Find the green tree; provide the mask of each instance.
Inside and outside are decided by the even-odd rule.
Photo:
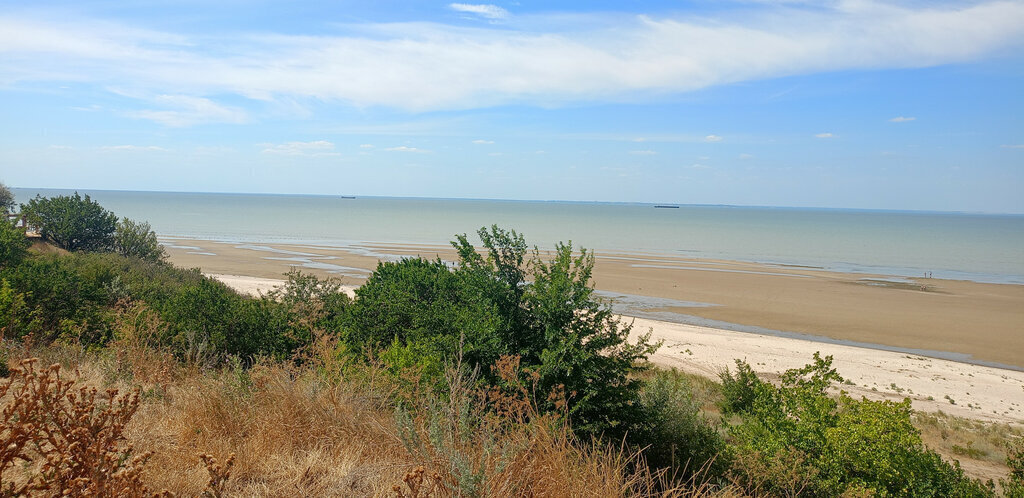
[[[13,194],[9,188],[4,184],[0,182],[0,214],[5,214],[11,212],[15,205],[15,199]]]
[[[22,211],[27,217],[29,225],[36,227],[43,238],[66,250],[102,251],[110,249],[114,242],[114,235],[118,218],[112,213],[104,209],[87,195],[83,198],[77,192],[72,196],[59,196],[52,198],[46,198],[38,195],[27,204],[22,204]]]
[[[159,244],[155,233],[148,222],[137,222],[124,217],[117,225],[113,239],[113,247],[116,252],[126,257],[132,257],[155,262],[163,262],[167,257],[164,247]]]

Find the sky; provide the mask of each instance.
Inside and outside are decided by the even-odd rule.
[[[381,1],[145,0],[0,1],[0,181],[12,187],[639,202],[1024,213],[1024,1],[978,0],[719,0],[454,3]]]

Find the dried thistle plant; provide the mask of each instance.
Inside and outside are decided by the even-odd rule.
[[[392,486],[392,490],[397,498],[428,498],[442,491],[441,483],[442,479],[439,473],[435,472],[428,477],[426,475],[426,468],[418,465],[415,469],[405,475],[403,479],[405,489],[400,485],[396,484]]]
[[[230,478],[231,470],[234,464],[236,455],[232,452],[222,466],[218,464],[216,458],[210,454],[200,454],[199,457],[203,462],[209,475],[207,486],[202,495],[205,498],[223,498],[227,482]]]
[[[125,427],[139,407],[139,391],[120,396],[115,388],[99,393],[95,388],[75,387],[75,381],[61,378],[59,364],[38,370],[38,359],[26,359],[16,368],[12,369],[10,378],[0,386],[0,399],[6,400],[0,415],[0,492],[9,495],[20,495],[32,492],[46,492],[64,495],[92,496],[107,495],[130,496],[151,495],[141,480],[142,471],[151,454],[134,455],[132,446],[125,443]],[[21,482],[9,479],[7,475],[17,461],[27,462],[34,471]]]

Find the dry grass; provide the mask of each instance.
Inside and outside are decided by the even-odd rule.
[[[641,456],[624,449],[577,440],[557,416],[540,416],[531,402],[530,387],[512,383],[504,390],[477,391],[470,375],[451,373],[447,382],[453,388],[443,395],[402,391],[417,382],[398,382],[377,368],[343,366],[328,339],[306,355],[304,367],[265,361],[244,369],[238,363],[214,370],[187,365],[148,345],[144,335],[123,328],[118,341],[97,354],[66,346],[4,348],[15,366],[27,355],[44,357],[40,364],[59,363],[62,371],[60,394],[86,392],[91,408],[78,411],[96,415],[113,410],[99,426],[115,427],[105,448],[123,464],[120,475],[136,478],[138,496],[150,490],[168,490],[180,496],[451,496],[472,494],[495,496],[740,496],[732,490],[714,490],[698,481],[684,486],[669,483],[667,476],[647,471]],[[985,478],[1005,476],[1003,440],[1022,435],[1019,428],[978,422],[939,414],[917,414],[916,422],[929,446],[961,461],[972,475]],[[3,473],[3,486],[39,485],[36,477],[47,458],[19,450],[30,446],[14,430],[3,430],[3,447],[30,457],[6,457]],[[719,395],[716,383],[694,378],[694,393],[708,409]],[[146,309],[128,308],[124,313],[139,330],[151,330]],[[7,384],[4,408],[15,407],[13,391],[26,383],[19,372]],[[527,378],[509,358],[499,366],[508,380]],[[99,394],[108,389],[137,394],[125,398],[114,393],[91,395],[95,387]],[[485,403],[498,408],[500,417],[480,409]]]
[[[555,417],[540,417],[520,391],[482,393],[470,388],[470,379],[454,375],[452,391],[443,396],[420,394],[406,398],[396,411],[395,384],[374,368],[327,368],[337,363],[327,354],[299,369],[286,363],[258,362],[248,370],[237,366],[205,371],[175,362],[171,357],[135,341],[121,341],[99,354],[90,354],[73,347],[7,350],[13,359],[28,353],[45,356],[45,361],[63,363],[74,389],[115,387],[124,392],[136,391],[129,421],[120,425],[122,440],[116,448],[146,458],[126,461],[143,489],[168,490],[180,496],[454,496],[466,494],[496,496],[712,496],[707,486],[670,486],[665,476],[641,470],[640,456],[621,449],[578,441]],[[489,417],[479,409],[481,396],[504,396],[508,408],[503,417]],[[716,496],[731,496],[719,490]]]
[[[922,438],[926,445],[951,460],[958,460],[969,475],[983,480],[1005,478],[1009,471],[1006,462],[1008,442],[1024,438],[1024,426],[1001,423],[987,422],[953,416],[940,411],[935,413],[916,412],[914,416],[915,426],[921,430]]]

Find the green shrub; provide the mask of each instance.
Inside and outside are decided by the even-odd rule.
[[[132,257],[155,262],[161,262],[168,258],[163,246],[159,244],[155,233],[147,222],[136,222],[124,217],[117,225],[113,238],[113,247],[116,252],[126,257]]]
[[[417,258],[392,262],[381,262],[371,276],[356,292],[356,298],[349,310],[344,339],[355,350],[365,353],[414,344],[418,345],[405,353],[424,355],[421,360],[405,359],[414,363],[432,364],[438,360],[455,362],[456,357],[460,354],[469,365],[490,365],[505,351],[497,336],[498,316],[495,308],[472,282],[477,276],[463,272],[453,272],[440,260],[430,261]],[[438,378],[424,378],[431,383]]]
[[[5,338],[21,337],[39,328],[40,321],[37,317],[37,312],[33,310],[26,304],[25,295],[17,291],[8,284],[7,280],[3,278],[0,282],[0,337]]]
[[[24,259],[31,244],[26,237],[24,229],[15,227],[13,223],[4,218],[0,220],[0,268],[12,266],[17,266]]]
[[[978,481],[967,478],[958,464],[945,463],[937,453],[924,447],[919,433],[910,420],[910,402],[856,400],[842,393],[837,401],[825,391],[842,377],[831,367],[831,357],[822,358],[816,353],[812,364],[785,372],[778,387],[751,376],[747,365],[740,361],[738,375],[724,374],[725,394],[734,397],[725,403],[741,416],[741,423],[730,427],[731,451],[737,460],[730,471],[734,481],[750,492],[784,495],[833,496],[870,490],[883,496],[990,496],[993,492]]]
[[[1010,473],[1007,479],[1000,479],[1000,484],[1005,495],[1009,498],[1024,498],[1024,438],[1017,438],[1007,443],[1007,454],[1006,463],[1010,470]]]
[[[303,342],[312,339],[313,331],[339,331],[343,326],[343,321],[348,308],[352,301],[346,293],[341,290],[341,283],[335,278],[322,279],[312,274],[305,274],[298,270],[291,270],[286,275],[285,285],[268,293],[266,299],[283,304],[293,316],[297,337],[301,336]]]
[[[417,345],[403,350],[403,357],[415,353],[424,357],[414,362],[428,368],[430,359],[460,360],[469,368],[479,369],[483,382],[497,383],[496,375],[487,369],[503,355],[519,356],[525,369],[537,376],[533,384],[541,411],[567,411],[575,430],[588,435],[621,438],[643,422],[639,394],[642,382],[630,375],[644,368],[640,363],[656,348],[645,337],[634,344],[628,342],[630,328],[619,323],[608,308],[595,299],[590,282],[594,256],[585,250],[576,255],[570,244],[559,244],[552,259],[544,261],[537,250],[527,262],[524,238],[515,232],[493,227],[477,231],[486,253],[480,255],[464,234],[453,243],[461,258],[458,267],[450,268],[441,260],[408,259],[392,263],[382,263],[357,293],[357,298],[350,308],[343,340],[353,349],[377,349]],[[564,407],[557,396],[548,399],[549,393],[564,392],[567,398]]]
[[[684,478],[701,473],[707,478],[721,475],[727,463],[723,457],[718,457],[724,448],[724,441],[713,425],[708,422],[701,413],[699,404],[695,399],[689,382],[686,377],[674,370],[657,370],[644,383],[640,396],[644,422],[640,431],[634,438],[635,443],[646,448],[644,455],[649,466],[653,468],[669,468],[673,474]]]
[[[45,198],[38,195],[27,204],[22,204],[22,213],[26,215],[29,225],[37,228],[42,237],[62,248],[71,251],[83,250],[88,251],[101,251],[108,250],[113,246],[117,219],[114,214],[104,209],[87,195],[83,199],[77,192],[72,196],[59,196],[52,198]]]
[[[35,340],[45,343],[61,337],[79,340],[86,344],[103,343],[108,337],[109,330],[105,310],[111,303],[105,284],[110,283],[111,275],[100,267],[79,264],[76,259],[58,255],[49,255],[27,259],[16,267],[3,269],[2,275],[13,289],[20,293],[27,313],[33,313],[35,326],[27,331],[24,327],[18,337],[30,332],[39,332]]]

